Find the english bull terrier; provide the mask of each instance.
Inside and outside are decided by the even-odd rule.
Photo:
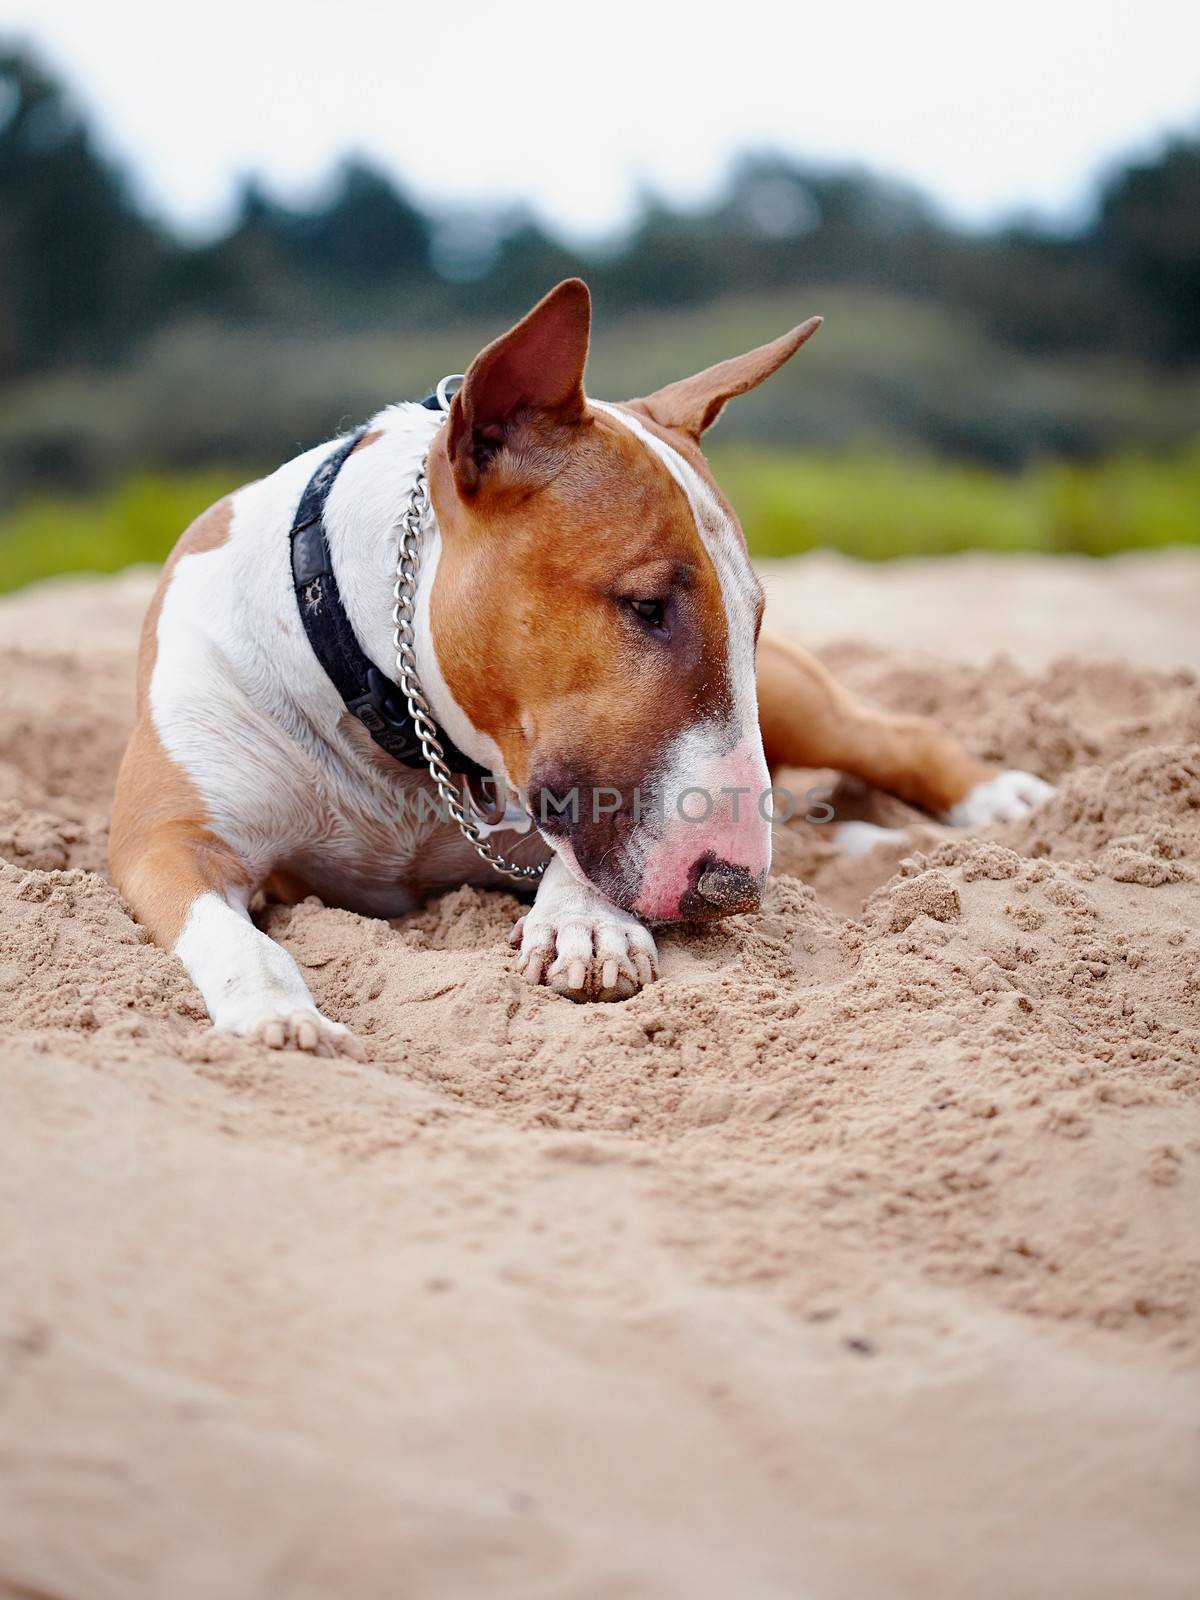
[[[362,1046],[342,1023],[319,1013],[292,957],[253,924],[250,902],[260,894],[293,902],[309,894],[365,914],[391,918],[458,884],[502,884],[496,869],[541,880],[513,935],[523,976],[576,998],[623,999],[658,976],[652,924],[755,910],[771,854],[770,768],[841,768],[955,824],[1018,816],[1050,792],[1038,777],[988,768],[928,720],[884,714],[857,703],[804,651],[760,633],[764,599],[736,517],[711,476],[699,443],[728,400],[764,382],[816,331],[817,317],[768,344],[626,404],[595,402],[583,390],[591,308],[585,284],[567,280],[475,358],[454,396],[389,406],[356,435],[317,447],[217,503],[184,532],[165,568],[141,635],[136,724],[120,771],[111,831],[111,874],[138,919],[185,964],[217,1026],[279,1048],[362,1056]],[[495,775],[501,798],[481,799],[483,774]]]

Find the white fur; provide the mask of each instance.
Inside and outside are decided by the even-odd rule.
[[[342,599],[362,648],[388,679],[395,676],[391,613],[401,517],[406,509],[413,484],[430,445],[446,418],[417,404],[403,403],[390,407],[370,422],[369,430],[381,435],[368,446],[351,454],[332,485],[324,510],[325,528]],[[317,456],[330,452],[327,444]]]
[[[252,925],[242,899],[209,892],[197,897],[174,949],[203,997],[215,1027],[245,1036],[276,1028],[281,1041],[318,1053],[362,1053],[345,1027],[320,1015],[295,963],[289,953]]]
[[[978,785],[960,802],[942,815],[940,820],[954,827],[984,827],[997,822],[1011,822],[1028,815],[1054,793],[1053,787],[1037,776],[1012,768]],[[868,854],[878,845],[895,843],[904,839],[907,830],[883,827],[863,821],[848,821],[834,829],[834,842],[840,853],[850,857],[860,857]]]
[[[150,714],[165,750],[194,783],[213,825],[260,881],[278,868],[294,870],[328,899],[387,917],[411,909],[414,865],[430,890],[496,879],[453,827],[416,803],[423,775],[399,770],[372,746],[316,660],[296,612],[287,533],[304,486],[332,446],[325,443],[234,495],[227,539],[215,549],[181,556],[165,590],[157,631],[157,654],[149,688]],[[418,406],[398,406],[374,420],[383,435],[347,460],[328,498],[325,520],[344,604],[363,650],[392,677],[391,591],[397,548],[397,527],[419,464],[442,419]],[[291,956],[252,926],[243,899],[207,893],[196,900],[175,947],[219,1027],[324,1054],[361,1049],[344,1028],[319,1015]],[[452,705],[443,688],[430,696],[440,720]],[[417,640],[425,661],[434,659],[428,636]],[[436,563],[436,536],[425,576],[430,583]]]
[[[696,722],[685,728],[663,755],[657,777],[662,810],[668,821],[660,839],[648,829],[636,831],[630,842],[628,871],[646,886],[638,906],[650,915],[663,914],[652,906],[659,892],[669,902],[687,878],[689,851],[693,862],[712,845],[712,853],[764,873],[770,862],[771,829],[757,805],[770,786],[758,718],[755,665],[755,625],[761,590],[738,531],[704,480],[684,457],[625,409],[594,400],[591,404],[635,435],[664,466],[686,495],[703,547],[714,568],[721,591],[727,626],[726,672],[732,707],[727,721]],[[713,798],[717,820],[709,832],[680,820],[681,797],[696,788]],[[718,798],[727,790],[750,791],[738,801]]]
[[[360,453],[352,454],[335,481],[323,515],[341,596],[362,648],[389,679],[395,679],[394,631],[391,617],[400,525],[416,475],[446,417],[415,403],[395,404],[369,425],[382,436]],[[449,690],[436,653],[430,620],[430,601],[441,553],[441,533],[431,508],[422,542],[414,624],[418,678],[442,726],[460,749],[515,790],[498,745],[470,721]],[[498,824],[479,824],[484,837],[496,832],[528,833],[533,823],[514,802]]]
[[[287,531],[304,487],[331,447],[325,443],[234,495],[227,540],[215,549],[181,556],[164,592],[149,692],[150,714],[164,748],[195,785],[216,830],[238,853],[258,881],[280,867],[295,870],[327,897],[387,916],[412,908],[412,866],[434,848],[441,877],[425,872],[430,888],[488,879],[489,872],[452,827],[415,805],[422,775],[400,771],[379,754],[349,714],[314,656],[296,612]],[[419,465],[441,420],[420,406],[400,406],[375,419],[382,436],[348,458],[329,496],[324,516],[344,604],[363,650],[390,677],[392,662],[390,607],[398,524]],[[324,1054],[361,1051],[346,1029],[319,1014],[291,956],[252,925],[243,899],[207,893],[194,902],[175,948],[220,1028]],[[435,697],[435,710],[444,715],[445,696]]]
[[[942,820],[956,827],[981,827],[996,822],[1016,821],[1032,812],[1054,793],[1053,786],[1033,774],[1012,768],[978,785],[944,815]]]
[[[867,856],[878,845],[895,843],[904,839],[906,830],[881,826],[864,821],[849,821],[841,824],[833,830],[833,842],[840,853],[852,858]]]
[[[636,918],[614,906],[586,884],[579,881],[558,857],[550,861],[531,910],[516,923],[511,941],[520,945],[519,972],[532,983],[544,983],[573,998],[626,998],[658,975],[657,949],[650,933]]]
[[[489,871],[466,846],[456,851],[457,832],[416,803],[423,775],[401,772],[376,753],[315,658],[296,613],[287,531],[308,478],[331,449],[326,443],[235,494],[229,536],[221,547],[181,558],[164,595],[149,697],[154,723],[165,749],[194,781],[215,828],[260,879],[279,867],[292,867],[318,890],[379,915],[398,915],[415,904],[408,885],[414,859],[437,838],[446,860],[446,884],[490,880]],[[347,460],[328,498],[326,524],[343,601],[362,648],[381,670],[394,677],[390,610],[399,518],[439,418],[421,406],[393,406],[373,422],[383,436]],[[449,726],[455,707],[443,685],[426,685],[436,713]],[[436,538],[422,574],[431,583],[436,561]],[[433,660],[431,640],[418,636],[418,655]]]

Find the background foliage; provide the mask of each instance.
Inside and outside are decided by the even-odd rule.
[[[770,386],[732,407],[713,443],[722,473],[757,549],[778,554],[823,542],[864,556],[970,547],[1107,550],[1200,537],[1195,436],[1200,425],[1200,142],[1180,142],[1104,177],[1089,221],[1068,235],[1028,223],[983,234],[954,231],[921,196],[861,172],[818,169],[770,153],[745,156],[711,206],[685,213],[650,195],[629,234],[586,251],[567,247],[524,212],[421,207],[364,160],[348,157],[309,207],[288,206],[248,178],[227,232],[201,244],[182,240],[136,206],[124,177],[101,157],[68,89],[24,50],[0,48],[0,584],[78,565],[110,567],[164,550],[198,501],[464,366],[476,350],[563,275],[580,272],[592,286],[598,314],[590,386],[612,399],[641,392],[772,336],[814,310],[828,318],[820,336]]]

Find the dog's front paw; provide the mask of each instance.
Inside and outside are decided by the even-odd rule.
[[[366,1062],[366,1051],[360,1040],[342,1024],[330,1020],[314,1009],[306,1008],[282,1011],[270,1011],[231,1030],[253,1042],[260,1043],[274,1050],[295,1050],[326,1058],[342,1056],[358,1062]]]
[[[658,977],[658,955],[652,935],[638,920],[616,908],[597,903],[582,909],[535,905],[514,925],[509,942],[519,947],[517,970],[531,984],[543,983],[571,1000],[623,1001]]]
[[[996,822],[1010,822],[1019,820],[1041,805],[1055,792],[1053,786],[1033,774],[1017,769],[999,772],[995,777],[978,784],[959,802],[943,815],[943,820],[954,827],[980,827]]]

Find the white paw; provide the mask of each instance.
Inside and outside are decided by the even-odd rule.
[[[658,977],[658,955],[651,933],[635,918],[613,907],[597,903],[587,896],[579,907],[569,907],[560,901],[541,908],[537,903],[515,924],[509,942],[519,947],[517,970],[530,984],[545,984],[571,1000],[625,1000]]]
[[[942,820],[955,827],[980,827],[995,822],[1011,822],[1023,818],[1047,800],[1054,792],[1053,786],[1033,774],[1012,768],[978,785],[944,815]]]
[[[230,1030],[254,1042],[258,1042],[274,1050],[295,1050],[322,1057],[344,1056],[359,1062],[366,1062],[366,1051],[360,1040],[342,1024],[329,1020],[313,1008],[303,1008],[268,1012]]]
[[[850,821],[840,825],[834,830],[833,842],[840,853],[849,857],[862,857],[867,855],[878,845],[905,840],[906,830],[880,826],[864,821]]]

